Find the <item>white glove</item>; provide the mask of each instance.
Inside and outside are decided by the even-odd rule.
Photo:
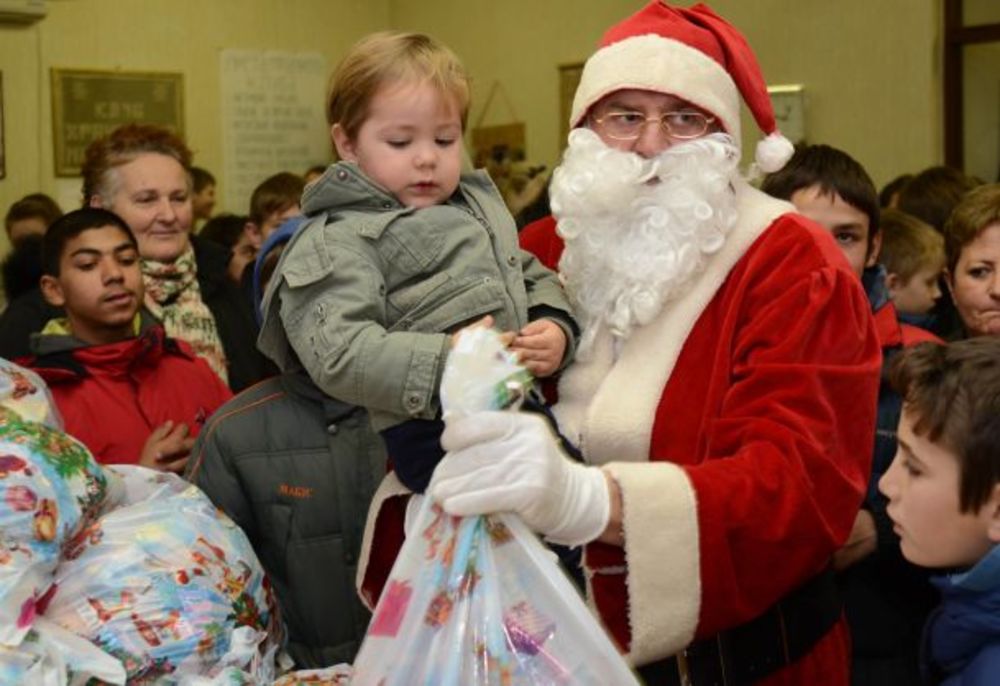
[[[447,422],[440,442],[448,453],[436,468],[428,492],[450,514],[464,516],[510,511],[520,515],[529,527],[557,543],[577,545],[596,539],[606,528],[610,514],[609,487],[603,472],[597,467],[586,466],[572,461],[564,455],[548,425],[538,416],[507,411],[480,412]]]

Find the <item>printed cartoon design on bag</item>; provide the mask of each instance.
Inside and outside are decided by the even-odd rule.
[[[273,654],[283,637],[273,591],[244,533],[212,504],[202,492],[178,477],[136,467],[116,466],[114,471],[124,494],[120,502],[68,542],[65,556],[55,575],[58,587],[45,616],[90,641],[123,663],[130,684],[185,683],[193,676],[212,677],[239,673],[246,683],[269,683],[273,676]]]
[[[103,471],[84,446],[54,426],[22,417],[13,407],[26,407],[38,416],[49,416],[45,411],[25,405],[25,398],[45,404],[48,395],[26,375],[0,364],[0,379],[5,385],[0,411],[0,562],[0,645],[17,646],[26,638],[51,591],[53,576],[63,544],[72,539],[96,517],[106,498],[106,480]],[[16,396],[21,402],[11,403]]]

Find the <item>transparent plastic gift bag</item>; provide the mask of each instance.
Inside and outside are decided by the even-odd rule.
[[[435,685],[490,686],[561,684],[614,686],[639,683],[552,555],[516,516],[508,514],[462,518],[447,515],[436,503],[426,497],[393,567],[354,665],[353,686]],[[506,407],[523,395],[532,380],[504,348],[496,332],[485,329],[463,331],[447,361],[441,393],[445,422],[455,415]]]
[[[57,586],[44,617],[87,639],[123,663],[130,684],[199,684],[199,678],[241,673],[242,683],[269,683],[273,676],[273,657],[282,633],[272,590],[245,534],[200,491],[177,476],[138,467],[115,466],[112,487],[115,507],[88,525],[67,545],[56,573]]]

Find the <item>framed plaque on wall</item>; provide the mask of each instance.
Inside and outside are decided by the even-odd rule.
[[[109,71],[94,71],[53,68],[51,72],[53,112],[54,167],[56,176],[78,176],[86,147],[94,140],[107,134],[122,124],[135,122],[160,125],[182,136],[184,132],[183,117],[183,75],[179,73],[164,73]]]

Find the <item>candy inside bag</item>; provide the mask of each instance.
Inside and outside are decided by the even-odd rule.
[[[504,346],[500,335],[496,330],[482,327],[464,329],[458,333],[453,348],[448,356],[440,388],[440,395],[444,420],[481,411],[511,408],[515,409],[531,388],[533,381],[531,374],[518,363],[515,355]]]

